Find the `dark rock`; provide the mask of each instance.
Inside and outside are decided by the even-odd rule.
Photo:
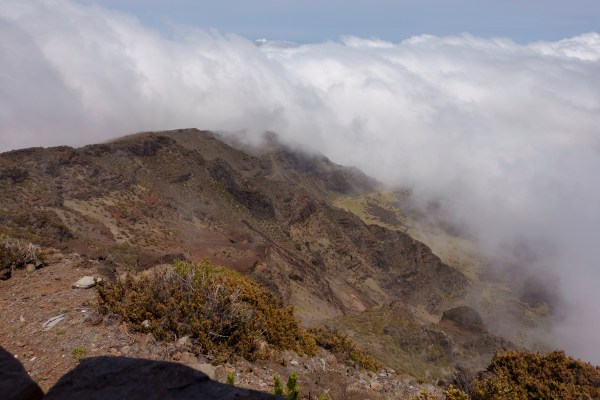
[[[0,280],[7,280],[11,278],[12,273],[11,269],[4,269],[0,271]]]
[[[486,331],[484,323],[479,313],[470,307],[466,306],[460,306],[444,311],[440,323],[447,323],[452,324],[464,331],[475,332],[484,332]]]
[[[31,379],[23,366],[11,353],[7,352],[4,348],[0,347],[0,397],[4,400],[35,400],[42,399],[44,395],[39,386]]]
[[[192,176],[192,173],[188,173],[181,175],[176,178],[173,181],[172,179],[172,183],[183,183],[189,181]]]
[[[235,199],[249,210],[253,216],[265,219],[271,219],[275,217],[275,210],[271,199],[258,190],[249,187],[247,183],[240,183],[236,177],[236,173],[227,162],[221,159],[216,159],[210,164],[209,169],[210,175],[215,181],[220,182],[223,186]]]
[[[13,184],[20,183],[26,180],[29,174],[27,170],[15,167],[13,167],[0,171],[0,180],[7,179],[11,180]]]
[[[174,143],[174,140],[168,137],[164,136],[152,136],[140,141],[132,141],[124,144],[124,148],[127,152],[133,155],[142,156],[152,156],[156,155],[159,150],[163,147]]]
[[[207,375],[192,368],[176,363],[119,357],[94,357],[85,359],[74,369],[62,377],[48,393],[45,400],[72,400],[78,399],[95,400],[115,399],[144,400],[194,399],[213,400],[244,399],[248,400],[257,399],[276,399],[276,397],[266,393],[242,389],[210,380]]]

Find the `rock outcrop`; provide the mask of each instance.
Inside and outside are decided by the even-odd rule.
[[[23,366],[11,353],[7,352],[4,348],[0,347],[0,397],[4,400],[41,400],[44,396],[43,392],[37,384],[32,380]]]

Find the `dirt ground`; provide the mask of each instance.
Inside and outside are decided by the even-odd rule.
[[[15,356],[44,391],[48,391],[61,376],[76,366],[79,358],[104,355],[122,356],[179,362],[212,374],[214,379],[224,382],[228,372],[233,373],[238,386],[271,392],[273,385],[273,375],[279,375],[284,381],[293,370],[298,373],[302,397],[313,399],[325,392],[330,399],[404,399],[415,395],[424,387],[437,392],[436,388],[419,385],[410,377],[396,375],[392,370],[384,369],[376,373],[356,369],[339,362],[333,355],[323,350],[315,357],[302,357],[290,352],[281,353],[272,360],[266,360],[250,363],[244,360],[239,360],[233,364],[219,365],[214,368],[209,365],[211,360],[202,355],[194,354],[185,339],[176,342],[166,343],[155,341],[152,335],[130,332],[118,316],[103,316],[95,311],[96,289],[72,289],[72,284],[85,275],[107,279],[111,271],[100,262],[84,259],[76,254],[64,254],[49,249],[48,266],[32,271],[16,270],[10,279],[0,282],[0,345]],[[59,316],[65,317],[52,327],[43,327],[50,319]]]

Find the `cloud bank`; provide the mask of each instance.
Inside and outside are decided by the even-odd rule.
[[[558,280],[558,294],[563,298],[562,321],[555,333],[559,344],[580,357],[600,364],[600,300],[597,293],[600,269],[600,35],[594,32],[552,43],[542,42],[520,45],[508,39],[487,39],[466,35],[451,37],[418,36],[396,43],[347,36],[338,42],[303,45],[266,41],[259,45],[241,37],[177,26],[168,38],[143,26],[135,17],[97,7],[59,0],[22,1],[5,0],[0,5],[0,151],[31,146],[83,145],[138,131],[190,127],[224,131],[245,130],[250,139],[270,129],[287,141],[325,154],[338,163],[356,166],[385,182],[411,188],[418,198],[441,201],[448,216],[476,236],[491,257]]]

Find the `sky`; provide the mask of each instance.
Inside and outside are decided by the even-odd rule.
[[[350,35],[368,38],[376,38],[395,42],[417,35],[427,34],[439,36],[456,35],[466,32],[483,37],[508,37],[520,43],[541,40],[557,40],[597,30],[600,25],[600,2],[596,0],[434,0],[335,0],[322,1],[310,0],[299,1],[283,0],[224,1],[166,0],[99,0],[94,3],[134,14],[146,25],[166,31],[171,24],[184,24],[233,33],[252,39],[262,38],[292,41],[302,43],[315,43],[327,40],[336,40],[341,36]]]
[[[409,188],[422,206],[435,201],[455,225],[474,237],[494,265],[516,265],[525,276],[556,282],[555,292],[562,300],[554,333],[557,345],[582,358],[600,364],[600,299],[596,290],[600,277],[600,178],[600,40],[597,1],[534,1],[522,2],[418,1],[328,2],[326,6],[312,1],[212,2],[29,0],[1,0],[0,9],[0,151],[33,146],[85,145],[140,131],[193,127],[241,134],[256,143],[265,131],[275,131],[287,144],[322,153],[339,164],[356,166],[388,185]]]

